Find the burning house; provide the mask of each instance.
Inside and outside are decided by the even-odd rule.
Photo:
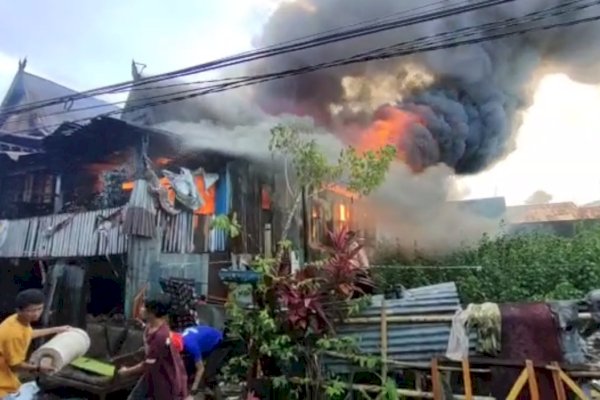
[[[148,107],[134,113],[132,105],[139,101],[133,91],[120,117],[101,116],[102,112],[114,111],[113,107],[98,100],[91,107],[98,112],[97,116],[86,115],[74,117],[74,113],[52,108],[10,115],[11,108],[27,103],[76,93],[61,86],[27,73],[23,62],[3,103],[4,119],[0,125],[2,148],[0,155],[0,260],[6,294],[28,286],[46,286],[54,299],[54,305],[65,310],[60,317],[66,323],[83,322],[85,314],[131,313],[134,296],[149,282],[151,290],[157,290],[160,278],[176,277],[194,280],[197,292],[217,298],[225,297],[226,288],[219,279],[219,271],[230,266],[231,241],[226,232],[212,226],[215,216],[236,214],[241,228],[239,251],[252,255],[273,253],[291,200],[284,189],[284,179],[275,168],[219,151],[186,148],[178,135],[156,128],[157,123],[170,118],[168,108]],[[327,230],[352,222],[354,202],[349,194],[340,188],[305,204],[293,224],[290,236],[300,253],[310,251],[308,242],[322,240]],[[4,304],[1,312],[11,312],[11,305]]]

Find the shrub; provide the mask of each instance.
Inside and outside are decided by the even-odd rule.
[[[567,238],[546,234],[508,235],[493,240],[485,236],[477,246],[466,248],[439,259],[431,259],[421,256],[408,260],[398,249],[382,246],[375,257],[373,265],[403,265],[409,268],[388,267],[376,268],[374,278],[378,286],[386,289],[400,283],[406,287],[413,287],[450,281],[456,282],[463,303],[488,301],[499,302],[512,302],[569,299],[581,297],[589,291],[600,287],[600,229],[596,227],[586,227],[578,226],[574,236]],[[443,268],[443,266],[478,266],[482,268]],[[419,266],[435,266],[439,268],[419,268]]]

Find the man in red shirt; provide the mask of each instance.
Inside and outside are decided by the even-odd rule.
[[[165,299],[145,301],[142,313],[146,323],[146,328],[144,334],[144,345],[146,356],[144,361],[132,367],[124,367],[119,370],[119,374],[124,376],[142,373],[142,377],[129,396],[129,400],[145,399],[162,400],[184,400],[187,396],[187,378],[183,361],[171,340],[171,333],[166,319],[170,309],[170,303]]]

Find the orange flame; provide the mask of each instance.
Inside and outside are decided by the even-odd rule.
[[[411,126],[415,124],[423,124],[422,119],[418,115],[405,110],[402,110],[392,106],[384,106],[377,111],[374,116],[374,120],[370,127],[365,130],[361,136],[358,145],[358,149],[365,151],[376,151],[387,145],[393,145],[397,150],[397,157],[402,160],[405,160],[404,142]]]

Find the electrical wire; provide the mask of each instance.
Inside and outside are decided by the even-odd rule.
[[[500,29],[505,29],[554,17],[577,11],[600,4],[600,0],[571,0],[551,8],[532,12],[520,17],[514,17],[499,21],[459,29],[434,35],[418,38],[408,42],[404,42],[372,50],[350,57],[316,65],[267,74],[245,77],[223,79],[221,84],[202,88],[196,88],[134,100],[126,101],[103,105],[98,105],[46,114],[46,116],[57,115],[103,107],[128,102],[127,112],[134,111],[141,108],[164,104],[173,101],[179,101],[208,94],[264,82],[327,68],[371,60],[389,58],[436,49],[457,46],[452,41],[462,35],[463,41],[468,37],[484,34],[491,34]],[[111,115],[120,114],[121,110],[111,111]],[[154,89],[162,89],[162,86]]]
[[[399,44],[377,49],[351,57],[305,67],[256,76],[249,79],[241,79],[205,88],[200,91],[196,89],[164,95],[164,99],[131,107],[129,111],[185,100],[204,95],[256,84],[328,68],[375,60],[387,59],[402,56],[484,42],[535,31],[539,31],[564,27],[600,20],[600,15],[563,22],[537,26],[522,27],[523,22],[537,22],[573,11],[600,4],[600,0],[588,1],[586,5],[582,0],[573,0],[560,6],[527,14],[528,19],[520,18],[511,18],[495,23],[490,23],[417,39],[407,43],[412,45],[403,47]],[[460,40],[456,40],[458,36],[450,34],[458,31],[463,33],[463,38],[465,30],[477,30],[478,33],[487,32],[486,34]],[[121,110],[101,114],[101,116],[108,116],[120,113]],[[494,32],[500,28],[512,27],[516,29]],[[75,123],[85,121],[90,118],[85,118],[71,122]],[[565,4],[577,7],[564,9]],[[443,39],[436,41],[431,39],[438,37]],[[414,46],[416,42],[421,42],[421,46]],[[467,36],[473,36],[472,32]]]
[[[35,109],[63,103],[71,104],[78,99],[106,94],[110,94],[137,86],[223,68],[297,51],[351,39],[398,28],[474,11],[515,1],[516,0],[484,0],[473,4],[459,5],[455,7],[447,7],[428,13],[420,14],[402,19],[397,19],[383,23],[379,22],[355,29],[348,29],[341,32],[328,34],[305,40],[296,40],[289,44],[277,45],[243,53],[187,68],[167,73],[90,90],[73,95],[54,98],[24,105],[7,108],[0,114],[0,120],[4,114],[13,114],[31,111]]]

